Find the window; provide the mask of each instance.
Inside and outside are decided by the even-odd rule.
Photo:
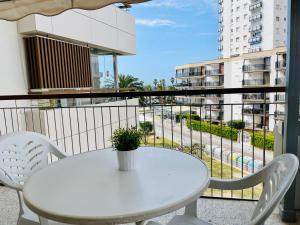
[[[244,25],[243,28],[244,31],[247,30],[247,25]]]
[[[240,40],[240,38],[238,36],[236,39],[236,42],[239,42]]]
[[[236,6],[236,8],[237,13],[240,9],[239,5],[237,8]]]
[[[244,20],[246,20],[248,15],[246,14],[244,14]]]
[[[278,22],[280,21],[280,17],[278,15],[276,18],[277,23]]]
[[[238,27],[236,27],[236,32],[239,32],[240,28]]]
[[[236,22],[239,22],[240,21],[240,17],[236,17]]]
[[[247,35],[244,35],[243,38],[244,41],[248,40],[247,39]]]
[[[244,9],[247,9],[248,8],[248,4],[246,2],[244,5]]]

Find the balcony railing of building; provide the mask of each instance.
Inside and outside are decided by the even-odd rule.
[[[259,86],[266,85],[266,81],[263,79],[244,79],[242,83],[244,86]]]
[[[191,87],[192,85],[192,83],[177,83],[176,82],[175,87]]]
[[[260,88],[214,89],[198,90],[184,90],[153,92],[111,92],[99,93],[95,92],[38,94],[6,96],[0,96],[0,136],[10,132],[25,131],[32,131],[41,133],[47,136],[69,155],[74,155],[82,153],[111,147],[111,136],[116,129],[132,127],[139,128],[141,124],[150,123],[153,128],[149,132],[143,131],[143,145],[175,149],[189,153],[203,160],[207,165],[213,177],[218,177],[222,179],[240,178],[253,173],[273,159],[273,144],[266,141],[267,128],[271,122],[266,113],[262,114],[261,119],[263,126],[257,131],[258,126],[253,119],[258,111],[246,111],[246,107],[263,107],[266,112],[273,103],[231,103],[205,104],[192,104],[190,99],[203,95],[229,95],[281,93],[285,91],[285,87],[262,87]],[[219,191],[209,189],[205,194],[206,196],[228,198],[257,200],[263,187],[259,185],[253,189],[230,191],[223,190]],[[246,128],[237,129],[227,124],[232,120],[240,120],[247,124]],[[213,108],[224,108],[224,113],[216,113]],[[255,142],[253,146],[250,138],[257,138],[264,141]],[[178,103],[175,98],[188,99]],[[248,121],[249,116],[253,122]],[[184,117],[180,115],[189,115]]]
[[[283,60],[275,62],[275,67],[277,70],[286,69],[286,60]]]
[[[210,69],[212,70],[207,70],[205,71],[205,75],[210,76],[224,75],[224,73],[219,69]]]
[[[243,97],[242,97],[244,101],[269,101],[269,97],[267,95],[265,99],[265,95],[263,94],[243,94]]]
[[[249,114],[262,115],[268,112],[263,109],[255,108],[244,108],[243,111],[244,114]]]
[[[254,64],[250,65],[244,65],[243,68],[243,72],[249,72],[264,71],[269,71],[270,69],[270,65],[262,64]]]
[[[275,94],[274,99],[275,102],[285,102],[285,94]]]
[[[204,85],[207,87],[217,87],[225,85],[224,84],[224,82],[218,81],[207,81],[203,83],[205,84]]]
[[[179,78],[182,77],[189,77],[198,76],[202,76],[204,75],[200,72],[188,72],[184,73],[176,73],[175,77]]]
[[[284,86],[285,84],[285,78],[275,78],[275,85],[277,85]]]

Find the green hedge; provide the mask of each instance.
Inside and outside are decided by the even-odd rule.
[[[221,127],[221,125],[211,124],[207,122],[194,120],[188,120],[186,123],[188,128],[192,128],[193,130],[205,132],[210,133],[215,135],[224,137],[224,138],[236,141],[238,140],[238,136],[239,130],[237,130],[237,129],[224,126]]]
[[[177,115],[177,116],[176,120],[178,121],[181,119],[179,118],[185,119],[189,119],[191,118],[193,120],[200,121],[200,116],[196,114],[181,114]]]
[[[264,134],[261,132],[254,132],[254,138],[252,132],[251,135],[251,144],[255,146],[256,147],[263,149],[264,147]],[[267,134],[266,133],[265,144],[265,149],[269,150],[273,150],[274,148],[274,134],[269,134],[271,133]]]
[[[226,124],[230,127],[237,129],[244,129],[245,127],[245,122],[244,122],[241,120],[232,120],[230,121]]]

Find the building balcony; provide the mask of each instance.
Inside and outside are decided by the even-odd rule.
[[[263,28],[263,27],[260,23],[260,25],[251,26],[249,29],[249,32],[261,32]]]
[[[275,94],[274,98],[274,102],[285,102],[285,94]]]
[[[282,86],[284,86],[286,82],[285,78],[275,78],[275,85]]]
[[[192,85],[192,83],[178,83],[173,86],[177,87],[191,87]]]
[[[256,72],[265,72],[270,71],[270,65],[262,64],[252,64],[248,65],[244,65],[243,68],[243,72],[247,73]]]
[[[200,72],[188,72],[184,73],[176,73],[175,76],[176,78],[193,77],[202,76],[204,75]]]
[[[252,108],[244,108],[243,111],[244,114],[257,115],[263,115],[264,113],[264,109]]]
[[[244,86],[260,86],[267,85],[265,80],[263,79],[245,79],[245,81],[244,79],[242,83],[243,85]]]
[[[209,133],[209,129],[200,131],[194,129],[190,132],[188,119],[183,122],[178,115],[183,114],[197,114],[199,118],[194,117],[199,122],[206,121],[206,126],[213,125],[213,130],[218,129],[228,128],[227,123],[230,119],[231,109],[237,111],[241,117],[248,112],[239,110],[246,104],[228,103],[224,104],[221,100],[219,104],[205,104],[201,102],[194,104],[189,100],[200,95],[220,97],[226,94],[247,94],[247,87],[237,91],[222,89],[215,89],[195,91],[139,92],[114,92],[96,92],[96,90],[87,92],[69,92],[65,93],[59,92],[55,93],[33,94],[29,96],[18,96],[16,101],[13,96],[6,96],[5,105],[9,100],[13,104],[6,108],[2,108],[0,112],[0,119],[7,128],[1,130],[1,135],[8,133],[20,131],[32,131],[38,133],[42,133],[47,136],[65,152],[71,156],[106,148],[112,148],[111,135],[117,128],[136,127],[147,121],[153,124],[153,130],[143,138],[143,145],[168,148],[193,153],[195,157],[203,158],[210,171],[214,173],[216,178],[228,178],[234,170],[232,178],[238,179],[243,172],[245,176],[259,170],[254,164],[240,165],[237,160],[229,155],[234,153],[240,157],[253,157],[262,164],[267,164],[273,160],[273,152],[263,148],[255,147],[255,152],[249,151],[247,146],[252,149],[251,142],[245,144],[243,149],[241,144],[234,138],[219,136],[219,132]],[[261,187],[256,187],[248,191],[243,192],[239,191],[231,193],[224,190],[221,196],[220,192],[208,190],[203,194],[207,197],[235,198],[239,201],[204,199],[199,199],[201,214],[208,209],[204,204],[207,200],[207,207],[215,208],[219,202],[223,208],[227,202],[231,212],[233,204],[238,204],[240,210],[242,204],[246,204],[241,213],[248,214],[250,205],[255,206],[254,202],[242,200],[258,200],[261,192]],[[18,213],[17,196],[0,186],[0,192],[4,195],[0,200],[0,224],[16,224]],[[86,99],[86,104],[78,105],[61,104],[66,99]],[[254,130],[249,121],[244,116],[247,132],[251,133],[252,129],[259,133],[260,126],[255,124]],[[201,145],[206,146],[213,145],[213,154],[209,155]],[[156,218],[156,221],[167,221],[171,215]],[[40,97],[48,101],[47,105],[39,104]],[[102,99],[104,103],[94,104],[94,99]],[[261,115],[262,121],[267,121],[268,115]],[[244,218],[237,217],[236,223],[240,223]],[[183,100],[177,104],[175,97],[179,97]],[[234,223],[231,216],[229,224]],[[269,92],[274,92],[271,86]],[[211,159],[215,162],[210,165]],[[223,155],[218,154],[219,149]],[[58,95],[62,99],[57,99]],[[264,105],[269,103],[260,103]],[[215,222],[224,222],[225,220]]]
[[[205,83],[204,81],[204,86],[209,87],[220,87],[224,85],[224,82],[215,81],[217,82],[210,81],[206,81]]]
[[[214,69],[210,70],[206,70],[205,73],[206,76],[223,76],[224,74],[224,72],[219,69]]]
[[[282,61],[275,62],[275,68],[278,70],[285,70],[286,68],[286,61],[284,60],[280,60]]]
[[[260,35],[258,36],[257,36],[249,38],[248,42],[252,45],[261,43],[262,41],[262,36]]]
[[[258,13],[258,14],[253,15],[249,17],[249,21],[252,22],[260,21],[263,17],[263,14],[262,13]]]
[[[265,95],[263,94],[243,94],[242,98],[244,102],[258,102],[269,101],[269,99],[267,96],[265,100]]]
[[[260,1],[256,1],[255,3],[250,5],[249,8],[250,11],[254,11],[254,10],[262,8],[263,4],[261,0]]]

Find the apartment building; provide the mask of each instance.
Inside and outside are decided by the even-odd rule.
[[[271,50],[286,45],[287,25],[287,0],[219,0],[219,47],[220,57],[227,58],[241,55],[245,53]]]
[[[177,89],[233,88],[252,87],[275,86],[285,86],[285,80],[286,53],[287,23],[287,0],[219,0],[219,45],[218,49],[220,53],[219,59],[192,64],[181,65],[176,67]],[[202,118],[215,122],[222,121],[228,121],[232,119],[244,119],[246,126],[250,128],[261,129],[265,127],[272,130],[276,120],[281,118],[284,113],[284,94],[272,94],[265,96],[261,94],[233,94],[235,95],[199,96],[192,99],[178,98],[181,102],[189,102],[199,104],[209,104],[203,112],[197,112],[202,114]],[[233,108],[226,104],[236,104]],[[225,106],[221,107],[216,104],[225,104]],[[262,103],[271,103],[266,105]]]
[[[200,63],[181,65],[176,67],[176,85],[177,89],[197,89],[220,88],[239,88],[246,87],[283,86],[285,83],[286,57],[286,50],[284,46],[267,51],[243,54],[242,56],[206,61]],[[215,95],[197,96],[190,99],[182,97],[176,99],[182,103],[203,104],[207,106],[200,112],[200,107],[196,107],[195,110],[202,118],[213,122],[228,121],[232,119],[237,120],[244,120],[248,128],[253,128],[253,123],[256,129],[263,129],[264,126],[272,131],[274,124],[277,119],[281,119],[284,113],[284,103],[285,98],[284,94],[247,94]],[[226,106],[220,106],[223,102]],[[229,106],[233,103],[234,107]]]

